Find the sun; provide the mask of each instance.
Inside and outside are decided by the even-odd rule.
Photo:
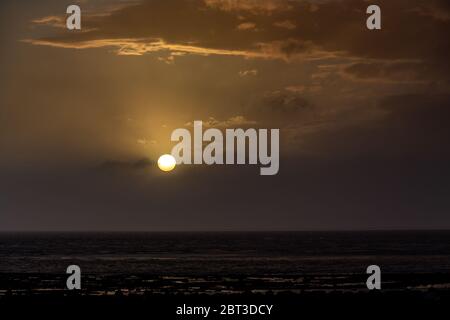
[[[163,171],[168,172],[168,171],[172,171],[175,167],[176,165],[176,161],[174,157],[172,155],[168,154],[163,154],[165,155],[160,156],[157,163],[159,168]]]

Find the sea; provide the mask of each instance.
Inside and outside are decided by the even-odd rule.
[[[83,276],[83,290],[89,294],[110,294],[120,292],[126,294],[202,293],[213,294],[252,292],[266,293],[334,290],[349,291],[366,290],[367,266],[376,265],[381,269],[384,290],[410,289],[419,290],[450,288],[450,231],[353,231],[349,232],[129,232],[39,232],[0,232],[0,295],[15,292],[43,292],[65,290],[66,270],[69,265],[79,265]]]

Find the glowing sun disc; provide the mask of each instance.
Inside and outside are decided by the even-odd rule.
[[[174,169],[176,165],[176,161],[174,157],[172,155],[168,154],[163,154],[165,155],[160,156],[157,163],[159,168],[163,171],[167,172],[172,170]]]

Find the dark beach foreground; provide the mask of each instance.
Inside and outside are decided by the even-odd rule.
[[[160,319],[201,319],[204,315],[176,314],[181,306],[184,313],[190,307],[211,307],[207,318],[238,319],[296,319],[307,314],[344,315],[348,318],[374,316],[432,314],[446,309],[450,304],[450,231],[391,231],[387,232],[315,232],[251,233],[4,233],[0,235],[0,309],[3,314],[29,312],[46,316],[71,315],[106,315],[128,317],[134,315]],[[66,267],[74,263],[81,267],[81,290],[69,291],[66,287]],[[273,305],[270,315],[237,315],[237,306],[222,312],[223,306]],[[382,285],[381,290],[368,290],[366,268],[372,264],[380,265]]]
[[[313,316],[321,318],[325,316],[349,319],[379,318],[384,319],[396,317],[417,317],[427,319],[434,319],[447,314],[450,301],[450,292],[446,290],[429,290],[422,292],[403,290],[402,291],[384,292],[347,293],[337,292],[307,292],[298,294],[286,293],[275,295],[243,294],[233,295],[198,295],[188,296],[170,295],[164,296],[151,294],[140,296],[129,295],[99,296],[88,296],[67,293],[63,295],[49,293],[44,295],[34,296],[29,295],[6,297],[0,299],[1,314],[7,319],[19,318],[23,315],[31,315],[46,318],[74,318],[89,319],[95,316],[103,319],[107,317],[130,319],[136,317],[154,319],[299,319]],[[251,305],[257,306],[266,305],[273,306],[270,314],[243,315],[222,313],[224,306],[234,306],[235,312],[236,306]],[[208,316],[200,315],[180,315],[176,313],[179,307],[208,306],[212,310]]]

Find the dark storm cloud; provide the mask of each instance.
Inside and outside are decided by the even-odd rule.
[[[230,124],[226,119],[236,119],[240,117],[253,124],[278,126],[291,129],[295,126],[302,133],[302,124],[334,124],[326,130],[335,130],[334,120],[346,118],[345,124],[357,121],[370,107],[360,108],[361,96],[378,101],[381,93],[370,87],[361,89],[361,85],[393,84],[412,84],[411,90],[417,90],[419,85],[422,92],[428,90],[426,85],[436,85],[436,95],[448,91],[450,45],[448,39],[450,29],[449,6],[446,1],[401,0],[395,1],[376,1],[382,10],[382,31],[368,31],[365,25],[367,2],[358,0],[336,1],[256,1],[250,0],[234,1],[230,0],[154,1],[144,0],[101,14],[87,14],[83,16],[83,25],[87,31],[71,33],[61,30],[49,37],[32,39],[30,43],[77,49],[109,47],[116,48],[118,54],[138,55],[163,52],[170,56],[163,61],[171,63],[179,57],[190,54],[201,55],[228,55],[248,58],[281,59],[289,62],[310,60],[317,61],[318,67],[310,76],[311,82],[304,81],[283,86],[269,91],[255,93],[258,97],[242,112],[221,116],[222,122]],[[39,24],[54,24],[58,17],[49,16],[38,19]],[[379,113],[391,113],[378,104],[375,109]],[[320,103],[314,102],[319,95],[330,98]],[[353,83],[344,87],[347,80]],[[430,99],[436,99],[430,91]],[[334,62],[327,65],[332,57]],[[262,65],[266,60],[258,60]],[[258,72],[258,78],[264,77]],[[215,114],[209,114],[214,120]],[[395,93],[396,88],[390,90]]]
[[[445,73],[441,72],[445,65],[432,64],[415,61],[410,62],[406,61],[378,61],[374,62],[363,62],[351,64],[343,68],[342,76],[348,76],[353,80],[357,81],[362,80],[368,81],[402,83],[424,83],[428,81],[433,81],[432,79],[436,79],[435,81],[441,81],[445,83],[449,83],[450,79]]]
[[[266,6],[276,8],[281,7],[287,9],[273,12],[269,15],[261,14],[257,3],[242,1],[241,5],[249,8],[247,15],[230,10],[216,10],[224,7],[211,5],[214,1],[207,1],[207,6],[200,0],[190,1],[173,0],[164,2],[156,1],[144,1],[101,15],[86,15],[83,19],[86,28],[94,30],[87,33],[63,34],[60,40],[68,43],[86,40],[125,39],[162,39],[171,44],[192,44],[199,47],[229,50],[249,50],[259,43],[269,43],[273,41],[287,41],[281,45],[280,50],[288,54],[307,49],[304,41],[310,41],[331,51],[346,51],[352,54],[378,58],[417,58],[433,55],[445,55],[449,48],[443,36],[448,32],[450,19],[439,19],[426,12],[440,12],[443,17],[449,14],[448,6],[442,3],[417,0],[413,1],[378,1],[383,13],[383,31],[368,33],[365,24],[367,3],[359,0],[314,2],[302,1],[270,1],[268,5],[261,1],[261,7]],[[242,32],[235,28],[245,22],[259,26],[261,32]],[[35,20],[42,24],[60,21],[61,17],[50,16]],[[297,28],[284,28],[285,32],[272,26],[279,23],[289,21]],[[418,44],[414,36],[419,32],[428,35]],[[233,2],[237,7],[240,3]],[[59,38],[54,38],[55,44]]]
[[[68,33],[62,30],[53,36],[27,40],[33,44],[82,49],[88,48],[113,47],[120,55],[138,55],[157,52],[167,52],[172,62],[174,57],[186,54],[242,56],[248,58],[281,59],[288,61],[295,59],[328,59],[332,58],[361,59],[376,59],[405,62],[400,68],[410,66],[415,77],[429,78],[430,72],[424,69],[430,68],[441,77],[448,78],[450,45],[447,39],[450,32],[450,12],[448,4],[443,1],[402,0],[396,1],[376,1],[382,9],[382,31],[369,32],[365,26],[367,2],[359,0],[335,1],[225,1],[206,0],[180,1],[142,1],[103,14],[83,15],[83,32]],[[34,22],[51,25],[60,24],[61,16],[38,17]],[[392,75],[396,81],[398,73],[394,71]],[[386,72],[385,77],[389,77],[392,73]],[[412,59],[416,63],[407,65]],[[422,35],[419,41],[416,35]],[[371,75],[361,75],[366,78]]]
[[[286,128],[293,124],[299,125],[313,120],[315,115],[315,105],[302,93],[289,90],[278,90],[271,92],[267,92],[253,102],[248,108],[247,112],[247,117],[253,117],[261,127],[270,127]]]
[[[287,91],[278,92],[273,92],[266,95],[265,100],[261,105],[261,111],[264,112],[268,111],[271,113],[279,113],[285,115],[289,117],[297,113],[302,110],[311,109],[312,107],[311,103],[305,99],[302,95],[294,93]]]
[[[424,81],[422,76],[427,67],[421,63],[411,62],[401,62],[397,63],[393,62],[365,62],[363,63],[357,63],[349,65],[348,67],[344,68],[344,73],[353,77],[357,80],[391,81],[402,82]]]

